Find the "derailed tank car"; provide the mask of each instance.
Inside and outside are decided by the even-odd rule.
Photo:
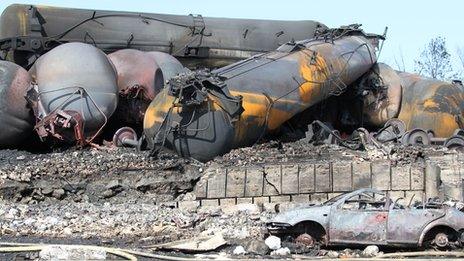
[[[6,8],[0,18],[0,48],[4,57],[23,66],[31,65],[36,58],[58,45],[68,42],[82,42],[94,45],[107,53],[122,49],[132,48],[147,51],[159,51],[171,54],[180,60],[185,66],[194,67],[198,65],[209,67],[219,67],[251,56],[255,54],[273,50],[280,45],[293,39],[298,40],[312,38],[318,28],[326,28],[321,23],[314,21],[283,21],[240,19],[216,18],[203,17],[199,15],[174,15],[76,9],[43,6],[21,5],[15,4]]]
[[[31,83],[31,78],[27,71],[16,64],[6,61],[0,61],[0,121],[3,128],[0,130],[0,149],[9,148],[13,148],[19,145],[29,134],[32,130],[34,121],[33,116],[27,104],[27,100],[24,96]]]
[[[275,51],[260,55],[251,58],[208,73],[197,73],[182,75],[171,80],[169,87],[164,89],[155,99],[149,107],[145,115],[144,127],[149,147],[166,146],[176,151],[181,155],[207,161],[234,148],[251,145],[266,133],[274,130],[298,113],[329,97],[343,93],[347,87],[369,70],[376,62],[375,48],[371,42],[380,36],[367,35],[356,27],[327,30],[313,39],[297,42],[290,42],[280,47]]]
[[[35,128],[40,138],[44,140],[49,136],[65,142],[72,143],[76,142],[82,145],[92,142],[102,131],[111,116],[116,109],[118,102],[117,76],[113,66],[105,54],[93,46],[81,43],[70,43],[61,45],[39,58],[30,71],[33,78],[33,86],[28,92],[27,96],[37,120]]]
[[[380,127],[384,125],[389,120],[396,118],[402,120],[406,131],[411,131],[420,129],[423,136],[427,136],[426,132],[433,133],[433,137],[446,138],[452,136],[456,130],[464,128],[464,87],[458,83],[445,82],[440,80],[428,78],[419,75],[403,72],[397,72],[387,65],[379,63],[367,74],[363,78],[360,84],[354,88],[361,88],[360,91],[365,93],[363,100],[364,104],[363,113],[363,118],[364,122],[371,126]]]

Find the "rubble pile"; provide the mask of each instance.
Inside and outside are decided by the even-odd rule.
[[[135,200],[149,202],[160,200],[168,201],[192,189],[195,182],[200,176],[201,164],[193,164],[188,160],[180,158],[176,155],[165,153],[161,154],[157,160],[149,156],[149,152],[137,152],[133,149],[119,148],[115,148],[108,150],[95,149],[75,150],[44,154],[33,154],[28,152],[3,150],[0,154],[0,174],[2,178],[0,182],[0,190],[3,200],[19,201],[25,203],[32,203],[49,200],[89,201],[93,202],[108,199],[118,195],[117,200]]]
[[[182,158],[167,151],[160,153],[157,158],[151,157],[148,151],[138,152],[133,148],[83,149],[73,149],[57,152],[36,154],[24,151],[8,150],[0,150],[0,195],[5,201],[28,203],[32,204],[44,201],[101,202],[118,202],[131,201],[143,203],[165,202],[183,198],[185,193],[193,190],[194,186],[209,166],[232,167],[260,165],[275,163],[328,162],[347,161],[357,162],[364,161],[388,160],[395,165],[407,165],[412,163],[422,165],[427,157],[434,157],[458,153],[442,147],[431,147],[391,145],[389,155],[374,148],[363,151],[357,151],[334,145],[313,145],[304,140],[294,142],[283,143],[278,141],[271,141],[244,148],[236,149],[207,163]]]
[[[112,173],[116,171],[169,169],[179,165],[186,164],[190,160],[183,159],[173,154],[167,155],[157,160],[149,156],[149,152],[137,152],[133,149],[119,148],[107,149],[87,149],[81,150],[75,149],[71,149],[60,152],[56,152],[40,154],[29,153],[25,151],[5,150],[0,150],[0,174],[3,179],[8,179],[20,181],[29,181],[34,178],[38,178],[41,176],[49,176],[70,178],[78,176],[84,177],[98,174],[104,176]]]
[[[231,150],[230,152],[216,158],[205,164],[208,165],[214,163],[220,164],[226,166],[239,166],[277,162],[287,163],[311,161],[326,161],[349,160],[356,161],[389,160],[396,164],[403,165],[413,163],[422,163],[427,156],[434,155],[443,155],[447,153],[455,153],[445,148],[439,147],[410,146],[398,144],[389,144],[389,152],[385,153],[374,147],[369,147],[365,150],[351,150],[337,145],[327,144],[315,145],[303,139],[298,141],[285,143],[275,140],[258,144],[248,147]]]
[[[149,247],[154,249],[173,248],[165,245],[174,245],[178,240],[201,238],[217,235],[222,235],[225,240],[227,248],[219,251],[232,257],[236,256],[289,256],[293,254],[303,254],[312,256],[345,257],[372,257],[377,254],[369,250],[367,255],[360,250],[329,251],[316,248],[309,248],[290,242],[281,240],[274,236],[268,237],[262,227],[275,213],[264,211],[255,206],[239,205],[232,208],[206,207],[190,210],[173,209],[165,206],[157,206],[141,204],[64,204],[50,204],[46,206],[4,204],[0,209],[0,230],[3,239],[15,238],[20,241],[43,240],[54,242],[58,240],[69,242],[96,242],[100,244],[119,246]]]
[[[220,233],[228,240],[239,242],[243,240],[258,240],[264,237],[263,225],[273,214],[261,211],[258,207],[238,207],[233,210],[207,207],[196,209],[186,210],[150,204],[134,204],[130,203],[116,204],[103,203],[99,204],[85,203],[67,203],[50,203],[38,205],[10,204],[2,204],[0,211],[0,224],[2,237],[31,238],[62,238],[68,240],[76,239],[91,240],[96,240],[113,244],[130,245],[149,245],[165,243],[177,240],[193,238],[199,236],[209,236]]]

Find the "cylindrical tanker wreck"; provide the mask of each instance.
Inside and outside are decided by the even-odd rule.
[[[107,55],[109,59],[112,63],[117,73],[117,78],[119,93],[119,102],[116,111],[110,121],[110,129],[126,127],[131,127],[141,132],[144,115],[148,106],[155,97],[164,87],[165,80],[168,80],[178,74],[187,70],[177,59],[167,53],[157,52],[145,52],[133,49],[123,49]]]
[[[26,100],[24,96],[27,91],[30,87],[31,82],[31,78],[27,71],[18,65],[7,61],[0,61],[0,120],[2,128],[0,132],[0,149],[10,148],[14,148],[21,144],[24,139],[29,136],[32,131],[34,119]]]
[[[443,138],[447,138],[453,135],[457,129],[464,129],[464,88],[461,84],[446,82],[435,79],[427,78],[414,74],[403,72],[398,72],[394,70],[386,64],[379,63],[368,73],[364,76],[359,85],[352,88],[361,88],[360,92],[365,92],[364,98],[363,119],[365,124],[376,127],[381,127],[389,120],[396,118],[404,122],[405,131],[410,131],[414,130],[418,136],[420,130],[422,136],[426,138],[428,132],[434,137]],[[428,143],[431,141],[423,141]]]
[[[175,15],[91,10],[16,4],[6,8],[0,18],[0,51],[4,52],[3,57],[25,67],[32,65],[36,58],[60,44],[71,42],[81,42],[91,44],[108,53],[118,50],[130,48],[145,51],[158,51],[168,53],[180,59],[182,63],[188,67],[204,66],[209,67],[220,67],[247,58],[255,54],[273,50],[280,45],[293,39],[299,40],[314,36],[317,28],[325,28],[324,24],[314,21],[288,21],[220,18],[203,17],[199,15]]]
[[[370,69],[376,62],[375,48],[372,44],[381,36],[367,35],[355,27],[344,28],[321,31],[316,38],[299,42],[290,42],[280,47],[275,51],[253,57],[247,60],[207,73],[199,72],[181,75],[172,79],[168,85],[153,101],[145,114],[144,125],[145,134],[149,147],[165,146],[177,151],[180,155],[206,161],[225,153],[234,148],[252,144],[266,133],[274,130],[294,115],[331,96],[339,95],[350,85]]]
[[[311,133],[312,122],[326,125],[328,133],[337,130],[336,140],[343,145],[343,139],[363,133],[380,142],[396,141],[405,144],[443,144],[449,148],[455,145],[464,146],[464,86],[393,70],[388,65],[377,63],[376,53],[379,41],[385,36],[366,34],[356,25],[330,29],[315,21],[279,21],[213,18],[198,16],[165,15],[18,5],[12,5],[6,9],[0,18],[0,58],[14,61],[19,65],[0,60],[0,121],[10,128],[0,133],[0,148],[16,148],[34,128],[41,140],[57,140],[80,145],[101,144],[110,137],[116,146],[142,146],[145,140],[151,149],[170,148],[182,156],[207,161],[232,149],[254,144],[267,135],[278,137],[296,122],[299,134],[314,137]],[[357,140],[352,149],[366,147]],[[380,134],[384,130],[395,130],[393,134]],[[30,69],[29,73],[18,65]]]
[[[37,121],[35,128],[40,138],[44,140],[48,137],[53,137],[59,140],[83,145],[92,141],[101,133],[109,118],[116,109],[118,102],[117,76],[113,66],[104,53],[100,50],[90,45],[79,43],[69,43],[57,47],[39,58],[30,71],[33,78],[33,87],[27,92],[27,97],[34,111]]]
[[[449,137],[454,134],[455,130],[464,128],[464,87],[460,84],[441,81],[422,77],[412,74],[403,72],[398,74],[401,79],[403,88],[402,105],[398,118],[404,121],[407,129],[411,130],[416,128],[420,128],[426,130],[432,130],[435,136],[440,137]]]

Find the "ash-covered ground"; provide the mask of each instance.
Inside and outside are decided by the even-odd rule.
[[[246,148],[236,149],[207,163],[184,159],[165,151],[156,158],[151,157],[148,152],[140,152],[127,148],[111,148],[75,150],[71,149],[54,153],[35,154],[23,151],[4,150],[0,152],[0,237],[3,241],[26,242],[79,242],[139,248],[145,245],[162,243],[199,236],[220,233],[233,245],[244,246],[247,253],[263,254],[262,239],[264,235],[264,225],[275,213],[275,209],[248,204],[225,208],[217,207],[193,207],[175,208],[169,203],[176,200],[194,200],[192,190],[209,165],[216,164],[231,166],[263,164],[267,162],[332,161],[339,159],[368,161],[378,159],[388,159],[397,164],[421,163],[429,155],[435,156],[451,153],[448,149],[394,146],[387,152],[377,149],[369,149],[365,151],[355,151],[333,145],[314,146],[301,141],[286,143],[271,141]],[[315,255],[328,254],[320,251],[311,253]],[[233,248],[229,248],[226,252],[232,254]],[[355,257],[357,252],[350,252]]]

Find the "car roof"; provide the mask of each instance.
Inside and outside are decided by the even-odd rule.
[[[367,192],[371,192],[385,195],[386,193],[382,191],[376,189],[370,188],[363,188],[350,192],[346,193],[345,196],[340,199],[340,200],[344,200],[349,197],[359,194]]]

